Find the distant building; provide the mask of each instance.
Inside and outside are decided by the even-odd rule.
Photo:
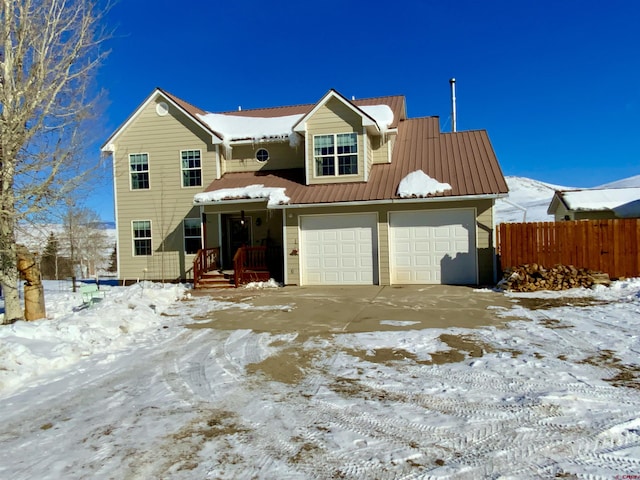
[[[548,214],[554,215],[556,221],[570,220],[632,218],[640,218],[640,187],[631,188],[613,188],[591,189],[565,190],[556,191],[547,210]]]

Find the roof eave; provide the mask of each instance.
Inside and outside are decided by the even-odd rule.
[[[501,193],[490,194],[463,195],[455,196],[441,196],[427,197],[405,198],[398,198],[374,200],[367,200],[340,202],[312,203],[292,203],[279,205],[275,205],[268,207],[275,209],[298,208],[325,207],[362,206],[370,205],[391,204],[428,203],[451,202],[481,200],[493,200],[506,197],[509,194]]]

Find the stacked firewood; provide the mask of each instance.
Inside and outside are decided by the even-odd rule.
[[[505,290],[520,292],[528,292],[540,290],[562,290],[583,287],[589,288],[596,284],[603,284],[607,285],[610,283],[609,276],[606,274],[582,268],[575,268],[574,266],[558,265],[551,268],[546,268],[540,265],[534,263],[508,268],[504,271],[503,279],[499,282],[498,287]]]

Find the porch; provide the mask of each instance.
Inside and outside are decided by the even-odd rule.
[[[199,250],[194,261],[193,269],[194,289],[235,288],[253,282],[267,281],[272,278],[277,278],[281,269],[282,259],[282,253],[280,248],[263,246],[249,247],[244,246],[238,248],[232,260],[233,269],[223,269],[220,260],[220,248],[216,247]]]
[[[256,281],[267,281],[272,278],[278,281],[283,281],[284,271],[282,245],[282,214],[265,208],[263,202],[251,202],[243,204],[241,209],[236,210],[237,206],[221,205],[208,205],[201,207],[202,225],[201,249],[197,252],[193,265],[194,288],[224,288],[235,287]]]

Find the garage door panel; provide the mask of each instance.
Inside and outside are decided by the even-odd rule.
[[[434,283],[469,284],[475,283],[477,278],[477,270],[475,254],[475,215],[473,210],[467,209],[408,212],[391,212],[390,217],[390,254],[391,282],[415,284]]]
[[[374,284],[377,277],[377,217],[372,214],[354,214],[352,215],[335,215],[301,216],[300,230],[301,240],[300,256],[302,285]]]

